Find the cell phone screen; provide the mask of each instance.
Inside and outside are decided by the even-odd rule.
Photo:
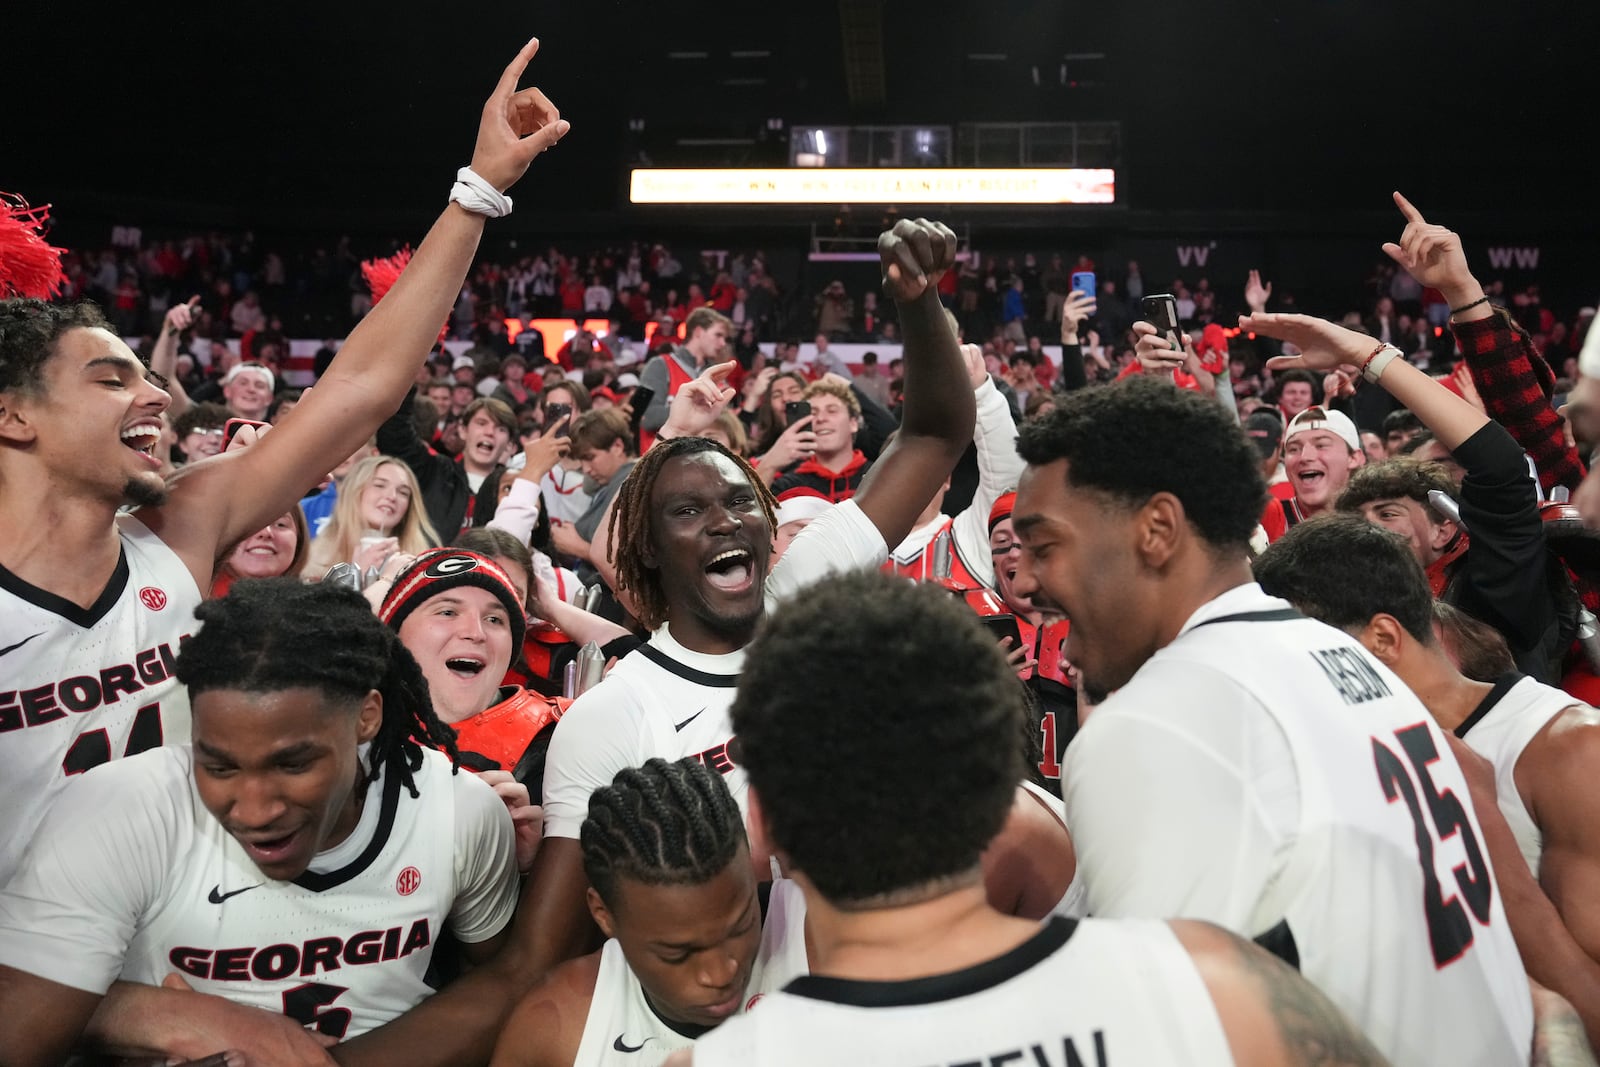
[[[225,424],[223,446],[225,450],[232,442],[241,428],[248,426],[259,428],[267,426],[267,422],[237,418],[230,418]]]
[[[644,415],[655,396],[655,392],[652,388],[640,385],[634,388],[628,400],[632,413],[630,421],[632,432],[636,435],[640,432]]]

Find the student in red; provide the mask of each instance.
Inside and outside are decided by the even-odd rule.
[[[685,343],[649,360],[640,375],[639,385],[653,390],[653,396],[640,422],[647,439],[639,444],[642,452],[667,419],[671,399],[681,386],[694,379],[702,370],[719,362],[732,330],[732,323],[723,315],[708,306],[690,311],[685,321]]]
[[[1284,499],[1274,494],[1262,515],[1261,524],[1269,542],[1281,537],[1289,527],[1315,515],[1331,512],[1337,499],[1348,483],[1352,472],[1365,464],[1366,458],[1357,429],[1349,417],[1338,411],[1312,406],[1303,410],[1290,421],[1284,433],[1283,463],[1293,495]]]
[[[861,406],[848,386],[833,379],[811,383],[804,395],[811,405],[811,431],[815,435],[816,451],[811,457],[775,479],[772,486],[774,495],[781,495],[792,488],[811,488],[835,503],[849,499],[858,487],[870,464],[865,455],[854,446],[855,435],[860,426]]]
[[[1050,790],[1060,796],[1061,761],[1068,743],[1077,730],[1076,697],[1062,650],[1070,623],[1062,617],[1050,622],[1029,597],[1018,592],[1015,582],[1022,551],[1011,520],[1017,494],[1013,491],[1000,496],[989,514],[989,540],[993,564],[994,590],[1003,606],[998,613],[968,599],[980,615],[1009,613],[1015,617],[1025,655],[1019,673],[1031,694],[1030,713],[1036,715],[1040,745],[1038,770]]]

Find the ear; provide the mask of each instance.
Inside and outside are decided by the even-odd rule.
[[[1400,658],[1408,635],[1395,617],[1385,613],[1379,613],[1371,618],[1365,627],[1355,635],[1362,645],[1386,666],[1393,667]]]
[[[1432,549],[1437,552],[1441,552],[1458,534],[1459,528],[1455,522],[1446,518],[1437,524],[1429,520],[1429,542]]]
[[[586,889],[586,899],[590,914],[607,939],[616,937],[614,918],[601,897],[592,886]]]
[[[383,697],[376,689],[368,693],[358,714],[358,742],[363,743],[372,741],[376,736],[382,724],[383,718]]]
[[[0,440],[21,444],[32,442],[36,436],[36,431],[27,416],[19,394],[14,391],[0,392]]]
[[[1156,494],[1140,508],[1134,517],[1136,549],[1146,565],[1156,569],[1164,567],[1175,554],[1187,529],[1187,519],[1181,502],[1172,493],[1162,492]]]
[[[1353,471],[1365,465],[1366,461],[1366,455],[1363,449],[1358,448],[1351,452],[1348,461],[1348,469]]]
[[[790,866],[787,856],[774,845],[766,823],[764,809],[754,788],[747,786],[747,834],[751,856],[758,861],[766,861],[768,857],[777,856],[780,865],[787,874]],[[760,873],[765,876],[768,863],[763,862]]]

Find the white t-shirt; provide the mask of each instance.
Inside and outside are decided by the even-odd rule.
[[[115,572],[98,601],[87,610],[26,582],[0,566],[0,806],[8,826],[0,838],[0,885],[5,885],[51,804],[72,777],[104,762],[167,744],[185,744],[190,737],[189,696],[172,675],[180,640],[198,627],[193,611],[203,598],[183,561],[132,514],[117,517],[123,551]]]
[[[973,441],[976,450],[979,482],[971,504],[950,521],[953,549],[969,574],[992,589],[994,583],[993,558],[989,548],[988,518],[995,502],[1018,484],[1024,465],[1016,451],[1017,429],[1008,403],[989,377],[975,390],[976,418]],[[941,516],[914,530],[891,553],[892,561],[903,566],[915,562],[944,525],[945,519]]]
[[[1542,854],[1542,834],[1527,808],[1515,780],[1515,766],[1529,743],[1553,718],[1569,707],[1583,706],[1583,702],[1564,691],[1526,676],[1510,676],[1501,680],[1469,718],[1455,732],[1474,751],[1489,761],[1494,768],[1498,808],[1506,818],[1529,869],[1537,875]]]
[[[102,994],[118,979],[155,986],[176,970],[197,990],[291,1016],[338,1037],[354,1036],[395,1018],[431,993],[422,979],[442,928],[471,944],[493,937],[511,920],[518,888],[513,830],[506,809],[491,789],[471,773],[452,774],[447,757],[428,749],[414,778],[420,797],[413,798],[390,773],[369,785],[359,823],[347,840],[317,856],[309,871],[291,882],[269,881],[201,802],[194,785],[191,749],[181,745],[113,762],[85,775],[59,797],[26,853],[16,878],[0,892],[0,963],[74,988]]]
[[[1110,922],[1054,918],[1024,944],[993,960],[953,973],[903,981],[871,982],[812,976],[798,978],[741,1017],[735,1017],[695,1042],[695,1067],[785,1067],[820,1064],[872,1064],[887,1067],[921,1067],[928,1064],[1184,1064],[1199,1067],[1223,1067],[1234,1063],[1220,1020],[1197,969],[1166,923],[1149,921]]]
[[[573,523],[587,511],[590,503],[590,494],[584,489],[584,479],[581,471],[571,470],[558,463],[540,479],[539,487],[550,522]]]
[[[593,789],[610,785],[618,772],[658,756],[670,761],[693,756],[722,773],[736,801],[745,809],[746,778],[728,753],[733,734],[729,713],[745,651],[712,656],[688,650],[671,637],[670,624],[662,626],[645,644],[621,660],[598,685],[576,700],[557,725],[548,751],[544,781],[545,836],[578,838]],[[830,574],[878,567],[887,553],[881,533],[852,500],[832,508],[798,535],[765,582],[767,607]]]
[[[1094,713],[1069,749],[1063,776],[1064,794],[1089,913],[1101,917],[1197,918],[1294,947],[1301,968],[1394,1063],[1511,1063],[1525,1060],[1533,1028],[1529,991],[1461,772],[1436,724],[1410,690],[1347,634],[1303,617],[1252,583],[1228,591],[1195,611],[1178,635]]]
[[[692,1046],[698,1029],[678,1026],[661,1018],[647,1000],[617,941],[609,939],[604,946],[590,1009],[573,1067],[657,1067],[674,1051]],[[792,880],[780,879],[772,883],[772,890],[757,956],[747,986],[742,1011],[748,1011],[767,995],[784,987],[790,980],[809,973],[804,936],[805,897]]]

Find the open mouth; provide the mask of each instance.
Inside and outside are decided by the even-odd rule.
[[[740,548],[726,550],[713,557],[704,568],[711,586],[726,592],[738,592],[749,588],[754,577],[753,557],[749,550]]]
[[[471,680],[477,678],[487,666],[484,661],[469,657],[450,657],[445,662],[446,669],[455,677],[465,680]]]
[[[1302,470],[1296,474],[1295,479],[1297,483],[1308,488],[1322,484],[1326,477],[1325,472],[1318,470]]]
[[[246,838],[235,835],[237,839],[257,865],[266,866],[282,862],[296,845],[301,831],[297,830],[280,836],[264,838]]]
[[[120,437],[123,444],[130,449],[150,458],[154,459],[154,451],[160,441],[161,431],[157,426],[145,424],[127,428],[121,432]]]

